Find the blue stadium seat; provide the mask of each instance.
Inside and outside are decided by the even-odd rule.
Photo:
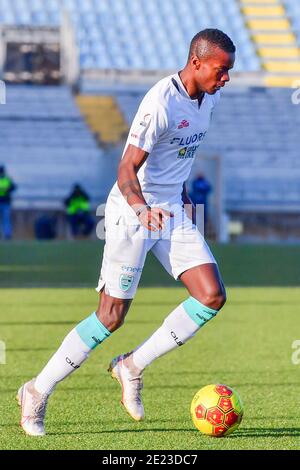
[[[85,186],[92,197],[93,202],[98,203],[104,199],[112,181],[106,181],[101,177],[108,169],[110,164],[92,136],[90,131],[84,121],[68,87],[8,86],[7,93],[7,106],[0,106],[0,148],[1,162],[6,165],[18,185],[17,200],[26,203],[42,201],[62,207],[62,201],[72,186],[77,181]]]
[[[286,8],[288,16],[290,18],[293,30],[296,34],[296,36],[298,40],[298,44],[300,47],[300,4],[298,1],[290,0],[283,0],[283,2]]]
[[[228,33],[233,39],[238,49],[238,69],[245,71],[256,71],[260,69],[260,63],[257,57],[241,13],[235,0],[184,0],[50,0],[0,0],[0,22],[6,24],[26,24],[41,25],[48,24],[52,25],[59,24],[61,17],[61,12],[65,9],[70,12],[81,50],[81,65],[83,69],[88,68],[96,62],[96,67],[100,67],[101,59],[95,59],[95,53],[93,47],[87,52],[83,39],[89,37],[92,42],[100,45],[105,39],[108,49],[107,59],[111,61],[109,67],[119,66],[124,70],[134,68],[137,64],[147,68],[155,66],[164,69],[181,67],[186,57],[190,40],[199,30],[208,27],[218,27]],[[300,9],[294,0],[284,0],[288,10],[295,18],[293,23],[296,33],[300,33]],[[142,58],[130,57],[136,49]],[[154,42],[154,48],[149,46],[148,42]],[[150,51],[155,58],[148,57]],[[86,56],[91,53],[90,59]],[[116,53],[118,58],[113,59]]]

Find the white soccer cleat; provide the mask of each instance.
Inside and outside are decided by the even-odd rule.
[[[34,388],[34,379],[22,385],[17,394],[16,398],[21,408],[21,418],[20,425],[23,429],[27,435],[34,436],[45,436],[44,421],[48,397],[48,395],[38,393]]]
[[[121,402],[129,414],[134,420],[139,421],[144,420],[144,409],[141,398],[141,392],[143,388],[142,375],[137,376],[131,373],[130,369],[125,366],[124,360],[129,354],[118,356],[112,360],[109,366],[108,372],[110,372],[112,377],[118,381],[122,388],[122,398]]]

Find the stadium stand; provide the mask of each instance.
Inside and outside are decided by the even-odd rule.
[[[94,203],[101,201],[105,196],[110,185],[109,178],[100,178],[104,173],[109,172],[110,165],[109,160],[105,160],[103,152],[97,145],[83,119],[68,87],[10,86],[7,91],[7,104],[0,107],[0,147],[1,163],[5,164],[18,186],[16,197],[18,207],[61,207],[62,201],[69,191],[74,182],[78,182],[87,188],[92,197]]]
[[[113,0],[49,0],[45,2],[41,0],[0,0],[0,23],[6,24],[55,25],[59,23],[61,14],[64,9],[69,11],[75,28],[80,49],[80,62],[83,69],[101,68],[163,70],[181,67],[185,64],[187,48],[193,35],[201,29],[208,27],[217,27],[227,32],[238,46],[239,51],[236,67],[236,71],[259,71],[261,66],[238,4],[235,0],[201,0],[163,0]]]
[[[263,68],[268,73],[265,79],[267,86],[291,86],[299,74],[300,70],[300,52],[299,45],[291,23],[291,18],[297,18],[296,12],[300,11],[297,7],[297,2],[292,1],[268,0],[240,0],[241,10],[244,15],[246,24],[251,34],[252,39],[257,48],[257,52],[261,59]],[[297,27],[297,21],[293,24]]]
[[[1,160],[19,185],[17,200],[20,205],[46,203],[55,206],[59,204],[75,180],[88,188],[95,203],[104,200],[115,177],[116,164],[122,149],[117,145],[124,137],[150,81],[144,81],[154,72],[163,76],[184,66],[190,39],[200,28],[217,27],[227,32],[237,46],[237,58],[233,74],[246,81],[247,77],[257,77],[259,87],[230,86],[224,90],[223,98],[213,117],[212,125],[202,147],[203,154],[221,156],[223,167],[225,207],[226,211],[297,213],[300,194],[300,167],[298,160],[300,115],[297,106],[292,104],[290,87],[300,75],[300,4],[290,0],[137,0],[0,0],[0,24],[23,25],[59,25],[64,10],[69,11],[79,46],[82,77],[77,105],[67,87],[9,87],[6,107],[0,107],[0,144]],[[141,72],[137,81],[125,79],[134,71]],[[84,73],[93,70],[103,72],[100,79]],[[104,78],[115,74],[115,84]],[[99,148],[90,130],[104,148]],[[118,71],[123,73],[120,81]]]
[[[113,97],[108,96],[79,95],[76,100],[80,109],[92,131],[96,136],[100,144],[118,144],[128,130],[128,127]]]

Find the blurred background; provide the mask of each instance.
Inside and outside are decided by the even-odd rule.
[[[237,46],[236,62],[231,81],[222,93],[223,97],[214,113],[212,125],[195,162],[188,186],[193,201],[206,204],[206,234],[220,263],[226,283],[237,285],[298,285],[300,280],[299,256],[300,224],[300,161],[299,157],[300,95],[300,0],[123,0],[0,0],[0,78],[5,84],[0,87],[0,183],[0,286],[94,285],[97,279],[103,245],[96,237],[96,225],[101,222],[101,215],[96,217],[96,208],[105,201],[114,181],[130,123],[145,92],[159,79],[184,68],[190,41],[197,32],[208,27],[219,28],[229,35]],[[167,285],[172,282],[151,257],[142,280],[143,285]]]

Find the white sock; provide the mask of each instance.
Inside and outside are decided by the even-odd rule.
[[[189,339],[193,337],[200,327],[190,317],[186,312],[186,311],[181,303],[165,320],[159,329],[157,329],[151,337],[134,350],[132,359],[138,369],[143,370],[156,359],[161,356],[183,344]]]
[[[80,337],[75,328],[65,337],[63,342],[55,354],[51,358],[43,370],[36,378],[34,386],[39,393],[46,394],[51,394],[58,383],[80,367],[80,366],[88,357],[91,350],[83,341]]]

